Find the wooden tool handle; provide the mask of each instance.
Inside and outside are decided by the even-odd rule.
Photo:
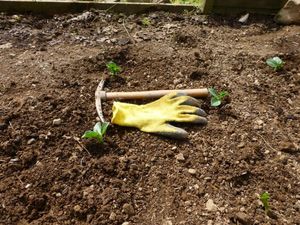
[[[109,92],[101,91],[100,94],[100,98],[104,100],[125,99],[150,99],[159,98],[167,94],[172,93],[172,92],[183,93],[189,96],[196,97],[207,97],[208,95],[208,89],[206,88],[203,88],[199,89],[193,89],[173,90],[160,90],[148,91],[128,92]]]

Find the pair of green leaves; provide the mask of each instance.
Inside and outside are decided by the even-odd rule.
[[[228,93],[227,91],[222,91],[218,93],[214,88],[208,88],[208,90],[211,95],[211,106],[216,107],[220,105],[221,105],[222,99],[229,94]]]
[[[151,25],[151,22],[149,18],[145,17],[142,19],[142,23],[144,26],[148,26]]]
[[[121,72],[121,67],[116,64],[115,62],[111,61],[107,63],[106,66],[109,71],[111,74],[112,75],[114,76]]]
[[[278,57],[275,57],[267,59],[266,63],[276,71],[281,70],[283,68],[284,62]]]
[[[82,138],[86,138],[89,139],[93,138],[97,139],[99,143],[103,143],[104,137],[104,136],[109,125],[108,121],[103,123],[97,122],[94,127],[93,130],[86,131],[83,135]]]

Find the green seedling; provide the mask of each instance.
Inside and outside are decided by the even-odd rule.
[[[90,139],[93,138],[97,139],[100,144],[103,143],[104,137],[104,136],[109,125],[108,121],[101,124],[100,122],[97,122],[94,127],[93,130],[86,131],[83,135],[82,138]]]
[[[211,106],[216,107],[220,105],[221,105],[222,100],[225,96],[229,95],[227,91],[222,91],[218,93],[214,88],[209,88],[208,90],[211,95]]]
[[[260,195],[260,199],[263,205],[265,212],[265,213],[269,213],[268,212],[270,208],[269,203],[270,196],[269,193],[265,192]]]
[[[141,23],[145,26],[149,26],[151,23],[150,19],[149,19],[146,17],[144,17],[141,22],[143,22]]]
[[[284,62],[278,57],[275,57],[267,59],[266,63],[276,71],[281,70],[283,68]]]
[[[121,67],[116,64],[115,62],[111,61],[107,63],[106,66],[109,71],[113,77],[114,76],[116,75],[121,71]]]

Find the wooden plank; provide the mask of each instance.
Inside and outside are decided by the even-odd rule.
[[[127,3],[123,2],[109,3],[104,3],[89,1],[80,1],[76,2],[71,0],[65,1],[43,1],[35,0],[37,1],[19,0],[18,1],[4,0],[5,1],[0,0],[0,12],[19,13],[26,13],[45,14],[49,15],[65,13],[72,13],[81,12],[92,8],[102,10],[107,10],[120,13],[128,14],[143,13],[151,11],[164,11],[178,13],[188,11],[196,10],[196,7],[192,5],[184,5],[166,4],[144,3]]]
[[[215,0],[214,5],[215,8],[241,8],[248,9],[246,8],[255,9],[255,8],[262,9],[278,9],[282,8],[287,1],[287,0],[242,0]]]
[[[205,14],[209,14],[213,11],[214,3],[215,0],[205,0],[204,4],[203,13]]]
[[[214,7],[213,12],[213,13],[218,14],[229,14],[229,15],[245,13],[255,14],[268,15],[274,15],[278,13],[279,9],[272,9],[254,8],[230,8],[218,7]]]

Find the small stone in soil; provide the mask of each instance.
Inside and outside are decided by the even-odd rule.
[[[184,161],[185,159],[182,153],[180,153],[175,156],[176,160],[180,161]]]
[[[300,210],[300,200],[297,200],[297,202],[295,204],[296,209],[299,210]]]
[[[279,145],[281,145],[280,147],[280,151],[291,154],[297,154],[295,153],[300,152],[300,147],[296,146],[294,143],[284,142]]]
[[[54,119],[53,121],[53,125],[60,125],[62,121],[59,117],[58,119]]]
[[[271,218],[275,220],[279,219],[278,218],[277,214],[273,211],[272,210],[268,210],[270,211],[267,211],[267,215]]]
[[[236,147],[241,148],[242,148],[246,145],[244,144],[246,143],[242,142]]]
[[[191,169],[193,168],[189,169],[188,168],[188,172],[193,175],[196,174],[197,170],[196,172],[196,169]]]
[[[130,43],[130,39],[126,38],[121,38],[123,39],[119,39],[118,42],[119,45],[125,45]]]
[[[117,215],[115,214],[117,213],[111,212],[111,213],[109,217],[110,220],[115,220]]]
[[[242,212],[238,212],[235,216],[235,220],[241,224],[244,225],[249,225],[253,224],[253,221],[251,221],[251,218],[246,214]]]
[[[213,225],[213,221],[212,220],[208,220],[207,223],[207,225]]]
[[[217,211],[218,208],[216,204],[215,205],[212,199],[209,199],[206,203],[206,209],[209,211]]]
[[[164,220],[162,224],[163,225],[173,225],[172,221],[168,219],[166,220]]]
[[[73,210],[76,212],[78,212],[82,209],[81,208],[79,205],[75,205],[73,208]]]
[[[34,143],[35,142],[35,138],[32,138],[28,140],[27,144],[30,145]]]
[[[135,211],[134,213],[134,209],[132,205],[127,203],[126,202],[123,206],[123,210],[125,214],[130,215],[134,215]]]

